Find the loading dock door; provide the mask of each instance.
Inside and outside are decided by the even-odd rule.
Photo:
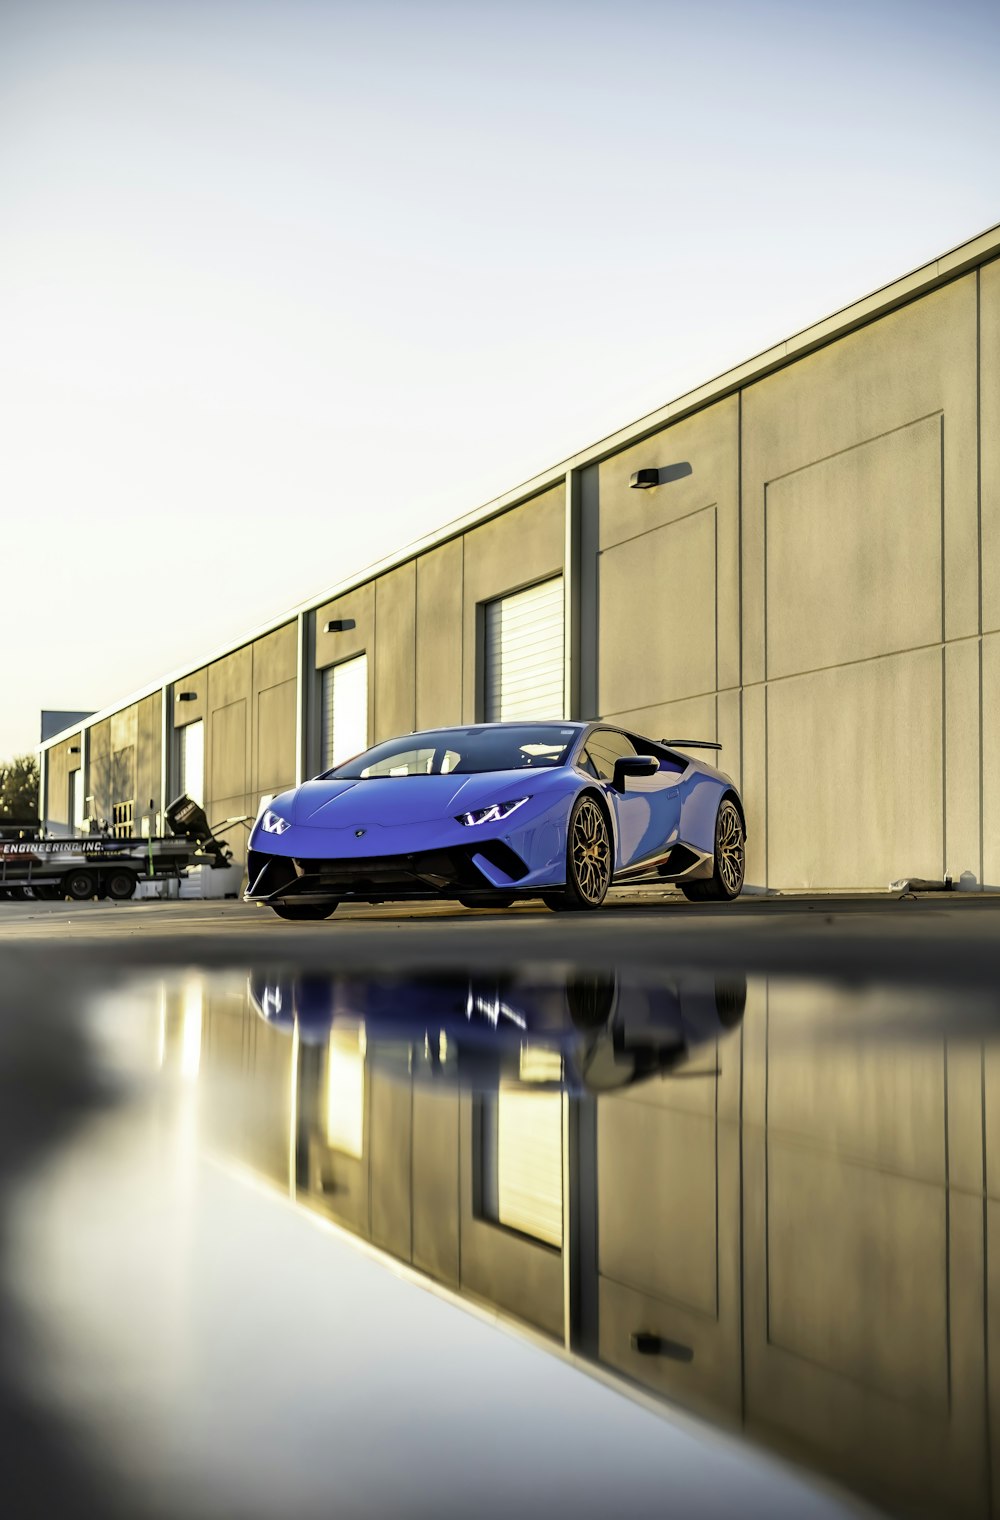
[[[365,749],[368,743],[368,688],[366,655],[361,655],[323,670],[322,703],[322,735],[323,739],[322,768],[326,770],[344,762]]]
[[[487,722],[561,718],[564,713],[564,609],[563,576],[557,576],[523,591],[486,603],[484,625],[484,718]]]
[[[80,769],[69,771],[68,821],[71,827],[78,832],[83,832],[83,800],[82,774]]]
[[[200,719],[187,724],[179,731],[178,746],[178,778],[177,795],[186,795],[200,806],[204,806],[204,722]]]

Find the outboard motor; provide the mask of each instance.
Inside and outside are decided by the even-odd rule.
[[[212,864],[221,867],[229,865],[231,860],[231,852],[228,846],[216,839],[212,832],[203,808],[185,794],[169,804],[166,810],[166,819],[171,831],[175,836],[188,839],[198,846],[201,851],[212,857]]]

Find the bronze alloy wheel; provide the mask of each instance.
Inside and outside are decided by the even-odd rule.
[[[556,911],[570,911],[596,909],[601,905],[607,893],[613,871],[611,838],[605,816],[600,806],[592,796],[584,795],[577,800],[570,819],[567,848],[567,878],[565,891],[546,893],[543,899],[548,907]]]
[[[729,898],[735,898],[742,889],[745,867],[745,844],[742,824],[737,809],[731,801],[725,800],[720,807],[716,833],[716,866]]]
[[[680,884],[684,895],[691,901],[731,901],[738,896],[743,887],[745,868],[745,833],[739,810],[730,798],[725,798],[720,805],[716,823],[714,865],[711,877]]]

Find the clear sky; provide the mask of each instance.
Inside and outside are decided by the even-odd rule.
[[[773,342],[1000,221],[1000,6],[889,0],[699,0],[41,0],[0,0],[0,758],[36,744],[40,707],[100,708],[465,512]]]

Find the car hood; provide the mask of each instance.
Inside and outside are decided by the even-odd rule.
[[[535,794],[547,781],[550,785],[553,772],[515,770],[472,775],[441,775],[379,778],[364,780],[317,780],[306,783],[295,792],[290,820],[297,826],[340,828],[378,823],[384,826],[413,824],[456,815],[498,802]]]

